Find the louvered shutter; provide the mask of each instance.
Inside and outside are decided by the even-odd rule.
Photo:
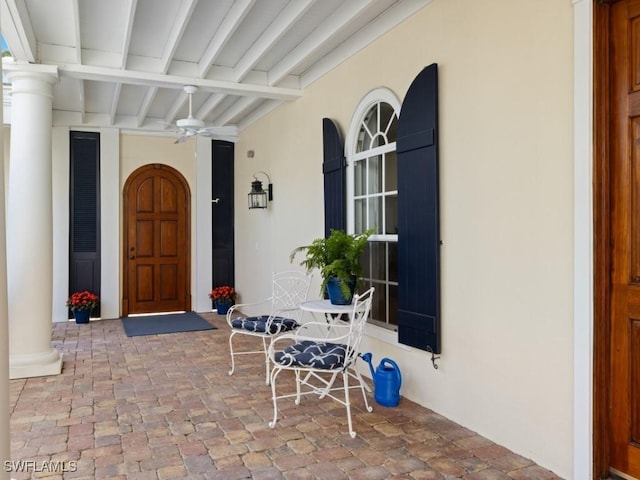
[[[70,259],[69,292],[88,290],[100,295],[100,222],[99,185],[100,147],[100,137],[98,133],[84,132],[70,132]],[[99,307],[94,311],[94,315],[99,315]]]
[[[425,350],[440,351],[440,284],[439,251],[440,245],[439,222],[438,151],[438,89],[437,64],[432,64],[424,69],[413,81],[404,99],[399,119],[397,144],[398,172],[398,342]]]
[[[332,229],[341,230],[346,230],[346,202],[345,179],[346,164],[344,154],[344,148],[343,141],[338,126],[330,118],[323,118],[323,163],[324,187],[325,237],[328,237]]]

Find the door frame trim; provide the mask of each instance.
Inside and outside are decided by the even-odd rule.
[[[593,127],[592,131],[593,159],[593,281],[593,405],[593,478],[605,478],[608,474],[610,463],[610,439],[609,394],[611,353],[610,348],[610,304],[611,296],[610,273],[611,269],[610,232],[611,227],[610,202],[611,191],[610,178],[610,151],[611,143],[609,123],[610,115],[609,79],[610,65],[609,51],[610,33],[611,1],[600,1],[593,4],[593,86],[592,90],[593,108]]]
[[[121,305],[122,309],[122,316],[127,316],[129,313],[128,294],[127,290],[128,282],[127,253],[126,246],[128,235],[128,228],[127,205],[129,200],[126,194],[128,191],[131,181],[137,176],[149,170],[160,169],[169,171],[180,181],[187,196],[185,203],[185,227],[186,237],[185,241],[186,255],[185,289],[186,301],[186,310],[190,311],[192,307],[191,296],[191,276],[192,272],[191,245],[192,240],[191,223],[191,203],[192,199],[191,190],[187,181],[182,173],[174,167],[164,164],[154,163],[141,166],[130,173],[124,184],[122,192],[122,235],[121,240],[122,276],[123,280]]]

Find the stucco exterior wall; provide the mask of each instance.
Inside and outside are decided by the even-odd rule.
[[[375,362],[388,355],[400,365],[404,376],[403,395],[533,460],[567,478],[572,477],[572,344],[573,169],[572,158],[572,7],[570,1],[434,0],[431,4],[305,90],[304,98],[279,108],[244,131],[236,149],[236,230],[243,233],[236,236],[236,286],[245,300],[268,294],[268,277],[271,271],[293,268],[288,259],[291,249],[323,235],[322,170],[322,117],[331,117],[346,133],[357,104],[372,88],[387,86],[402,100],[411,81],[426,64],[439,63],[442,266],[442,352],[438,370],[432,369],[429,354],[399,345],[370,330],[362,349],[373,353]],[[253,171],[266,170],[274,182],[274,200],[265,212],[244,208]],[[249,149],[256,151],[253,159],[246,156]]]

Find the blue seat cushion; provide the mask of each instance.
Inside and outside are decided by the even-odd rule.
[[[253,332],[262,333],[267,333],[267,324],[269,319],[269,315],[262,315],[260,316],[235,318],[231,323],[233,328],[241,329]],[[269,326],[269,331],[268,333],[273,335],[292,330],[298,327],[299,325],[295,320],[282,317],[273,317],[273,318]]]
[[[290,346],[275,354],[275,361],[284,366],[295,366],[322,369],[333,369],[340,368],[344,365],[346,353],[346,346],[341,344],[312,341],[307,340]]]

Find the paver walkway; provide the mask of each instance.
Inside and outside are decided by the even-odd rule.
[[[86,479],[299,479],[397,479],[544,480],[560,478],[528,460],[427,409],[403,398],[395,409],[374,405],[374,413],[366,413],[361,397],[353,394],[355,440],[348,435],[344,408],[329,399],[304,398],[299,406],[285,399],[278,424],[273,430],[267,425],[272,416],[271,390],[264,382],[264,363],[257,359],[253,365],[249,356],[239,359],[235,374],[229,378],[228,331],[223,317],[210,313],[202,315],[219,328],[215,330],[126,338],[120,320],[103,320],[81,325],[71,322],[54,324],[53,343],[63,354],[63,371],[61,375],[11,381],[11,478]]]

